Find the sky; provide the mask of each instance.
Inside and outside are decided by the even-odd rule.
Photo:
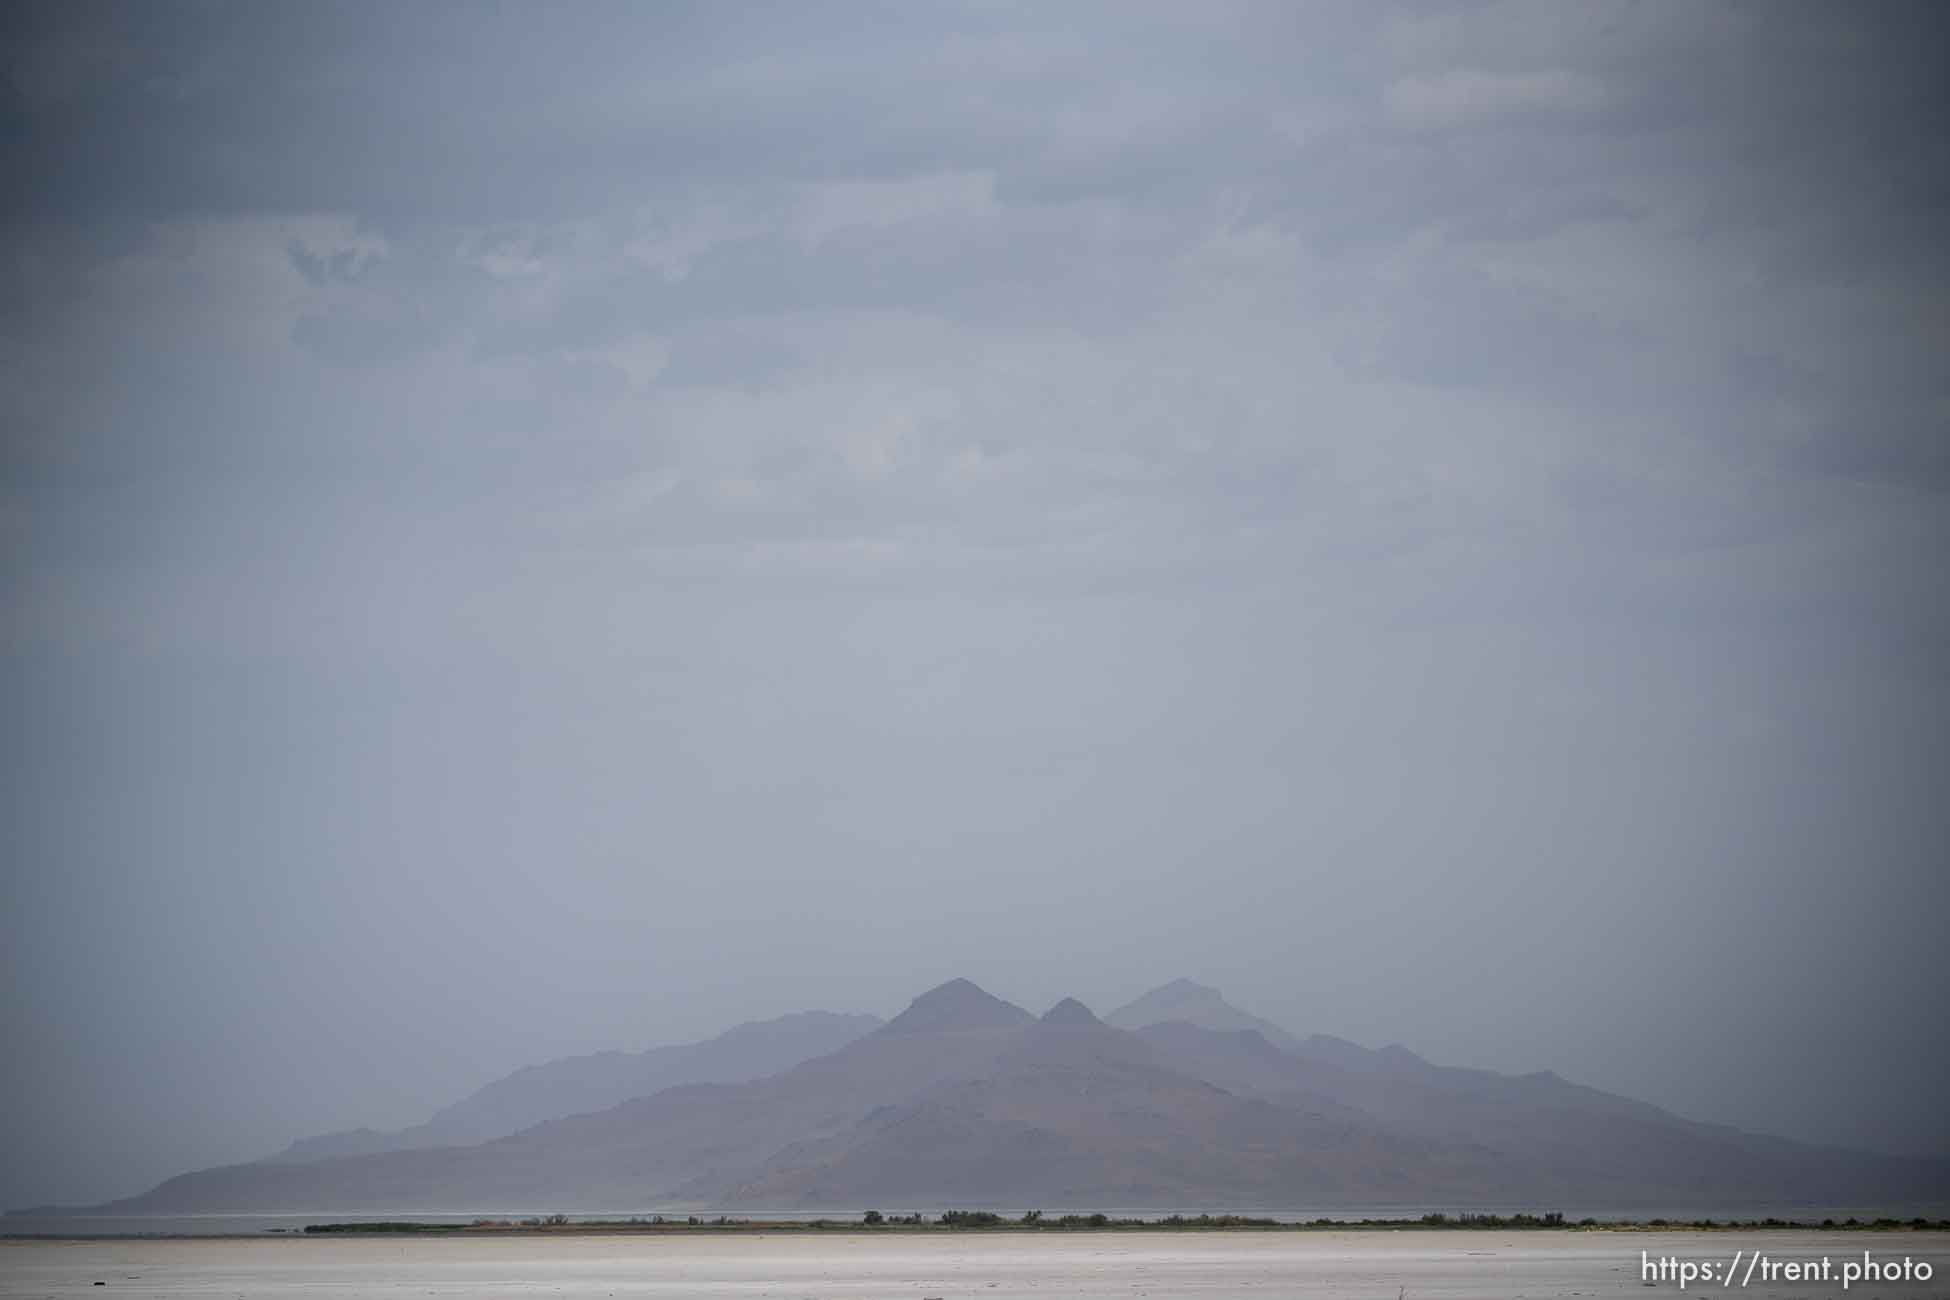
[[[1950,250],[1950,16],[1934,5],[1021,3],[958,4],[10,4],[0,18],[0,736],[0,1206],[97,1201],[333,1128],[406,1125],[513,1067],[570,1052],[678,1041],[806,1007],[886,1013],[956,975],[1037,1011],[1070,994],[1102,1011],[1184,975],[1291,1029],[1408,1046],[1441,1062],[1560,1074],[1712,1121],[1885,1151],[1950,1153],[1945,850],[1950,834]]]

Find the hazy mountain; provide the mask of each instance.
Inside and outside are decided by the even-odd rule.
[[[812,1057],[824,1055],[880,1027],[879,1017],[811,1011],[737,1026],[707,1041],[653,1048],[633,1053],[614,1051],[565,1058],[523,1068],[440,1110],[426,1123],[387,1133],[366,1128],[300,1139],[265,1163],[306,1163],[345,1156],[445,1146],[465,1146],[509,1135],[548,1120],[599,1110],[686,1083],[742,1082],[778,1073]]]
[[[265,1212],[361,1209],[634,1208],[678,1201],[709,1202],[762,1173],[769,1158],[790,1144],[842,1134],[879,1106],[906,1099],[946,1079],[983,1076],[1034,1018],[964,981],[954,981],[923,995],[889,1024],[825,1056],[807,1061],[775,1077],[738,1085],[702,1084],[675,1087],[601,1111],[554,1120],[485,1144],[351,1156],[308,1164],[252,1164],[181,1175],[140,1196],[113,1204],[122,1213],[213,1212],[246,1205]]]
[[[1098,1205],[1293,1204],[1445,1196],[1469,1198],[1507,1194],[1525,1183],[1525,1172],[1495,1152],[1388,1134],[1373,1125],[1247,1098],[1162,1065],[1143,1039],[1102,1024],[1075,1000],[1064,1000],[1038,1023],[1019,1031],[987,1072],[941,1080],[900,1103],[881,1105],[845,1131],[795,1144],[774,1156],[761,1174],[726,1190],[725,1202],[784,1206],[834,1204]]]
[[[1516,1076],[1436,1066],[1399,1047],[1374,1051],[1328,1040],[1327,1055],[1307,1055],[1308,1038],[1283,1048],[1213,991],[1186,985],[1147,1004],[1249,1026],[1210,1028],[1178,1018],[1120,1030],[1069,998],[1038,1019],[960,979],[923,994],[891,1022],[828,1053],[752,1082],[678,1085],[601,1110],[551,1120],[487,1143],[214,1169],[172,1179],[145,1195],[101,1208],[112,1213],[639,1209],[669,1205],[832,1206],[1141,1206],[1526,1205],[1553,1208],[1939,1200],[1950,1194],[1950,1164],[1828,1151],[1693,1122],[1544,1073]]]
[[[1301,1041],[1279,1026],[1247,1013],[1227,1003],[1216,989],[1182,977],[1153,989],[1104,1017],[1106,1024],[1129,1030],[1139,1030],[1150,1025],[1169,1022],[1183,1022],[1214,1030],[1256,1030],[1270,1042],[1289,1050],[1298,1049]]]
[[[1359,1070],[1379,1068],[1393,1061],[1404,1064],[1422,1061],[1420,1057],[1396,1044],[1376,1051],[1330,1035],[1313,1034],[1303,1039],[1276,1024],[1246,1012],[1226,1002],[1218,989],[1182,977],[1153,989],[1105,1017],[1106,1023],[1134,1031],[1156,1024],[1182,1022],[1212,1030],[1232,1031],[1252,1030],[1283,1051]]]
[[[1560,1195],[1598,1206],[1826,1200],[1831,1203],[1941,1197],[1950,1187],[1950,1165],[1823,1149],[1682,1119],[1650,1105],[1565,1081],[1551,1072],[1515,1076],[1435,1066],[1406,1051],[1370,1053],[1370,1068],[1356,1069],[1280,1051],[1255,1031],[1212,1031],[1178,1021],[1147,1027],[1140,1035],[1169,1067],[1208,1079],[1241,1095],[1375,1125],[1389,1133],[1499,1152],[1525,1171],[1526,1187],[1562,1188]]]
[[[966,979],[955,979],[923,994],[885,1026],[885,1033],[897,1034],[1014,1028],[1030,1022],[1035,1018],[1021,1008],[993,996]]]

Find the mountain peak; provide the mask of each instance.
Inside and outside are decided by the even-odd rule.
[[[1184,978],[1179,978],[1153,989],[1106,1017],[1109,1022],[1127,1028],[1139,1028],[1146,1024],[1175,1020],[1186,1020],[1216,1028],[1247,1027],[1250,1018],[1228,1005],[1218,989]],[[1223,1025],[1212,1022],[1221,1020],[1229,1022]]]
[[[1226,1002],[1219,990],[1186,978],[1180,978],[1153,989],[1105,1017],[1106,1022],[1120,1028],[1136,1030],[1155,1024],[1182,1020],[1204,1028],[1225,1031],[1256,1030],[1276,1046],[1289,1051],[1298,1043],[1293,1036],[1280,1027],[1243,1011]]]
[[[1219,990],[1211,986],[1204,985],[1185,977],[1179,977],[1153,990],[1150,996],[1162,995],[1217,1000],[1223,1000]]]
[[[1056,1025],[1081,1025],[1085,1026],[1098,1025],[1102,1023],[1089,1008],[1073,997],[1065,997],[1042,1016],[1042,1023]]]
[[[885,1026],[882,1033],[950,1032],[960,1030],[1016,1027],[1030,1022],[1035,1018],[1015,1005],[994,997],[967,979],[957,977],[916,997],[909,1007]]]

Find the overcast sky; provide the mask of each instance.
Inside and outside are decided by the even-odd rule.
[[[101,1199],[335,1127],[404,1125],[514,1066],[571,1051],[647,1046],[809,1006],[885,1013],[955,974],[1037,1010],[1070,993],[1102,1010],[1184,974],[1285,1025],[1512,1071],[1544,1068],[1715,1121],[1890,1150],[1950,1152],[1945,846],[1950,837],[1950,283],[1945,10],[1929,4],[1117,4],[7,5],[0,216],[0,714],[7,844],[0,882],[0,1205]]]

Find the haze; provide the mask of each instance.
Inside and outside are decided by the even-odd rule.
[[[1036,1010],[1072,994],[1102,1012],[1181,974],[1284,1026],[1506,1071],[1545,1069],[1711,1121],[1899,1153],[1948,1153],[1943,773],[1950,770],[1950,384],[1944,11],[1931,5],[1112,5],[11,5],[6,9],[0,503],[6,850],[0,888],[0,1206],[102,1200],[339,1127],[403,1127],[510,1068],[564,1053],[678,1041],[807,1007],[886,1014],[954,975]]]

